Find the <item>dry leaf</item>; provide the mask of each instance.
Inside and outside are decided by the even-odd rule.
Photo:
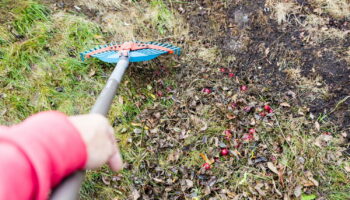
[[[287,95],[291,96],[292,98],[296,98],[296,94],[292,91],[290,89],[287,93]]]
[[[177,161],[178,160],[180,156],[180,152],[179,151],[175,151],[171,153],[168,155],[168,161],[172,162],[173,161]]]
[[[238,160],[240,155],[241,155],[240,152],[235,149],[236,150],[231,151],[233,150],[230,150],[230,153],[236,157]]]
[[[304,180],[303,182],[303,186],[306,187],[310,187],[314,186],[314,183],[313,182],[308,180]]]
[[[228,191],[227,193],[228,197],[232,199],[238,196],[237,195],[237,194],[233,192]]]
[[[345,165],[344,167],[345,171],[350,172],[350,165]]]
[[[346,132],[343,132],[341,133],[342,137],[347,138],[348,136]]]
[[[317,181],[313,178],[313,174],[309,171],[308,170],[305,174],[311,182],[313,186],[314,186],[318,187],[319,185],[318,181]]]
[[[124,103],[122,96],[119,96],[118,101],[119,104],[121,105],[125,104]]]
[[[320,131],[320,125],[318,121],[316,121],[315,124],[314,124],[317,131]]]
[[[302,191],[302,187],[303,186],[299,185],[295,187],[297,188],[294,189],[294,195],[298,198],[300,195],[301,197]]]
[[[314,186],[318,187],[319,186],[319,182],[312,177],[309,177],[309,179],[314,185]]]
[[[333,137],[334,136],[329,135],[325,135],[323,134],[319,136],[315,139],[315,140],[314,144],[319,147],[321,148],[328,145],[329,141],[331,141]]]
[[[102,176],[102,180],[105,185],[110,185],[111,180],[110,179],[110,178],[106,176]]]
[[[290,104],[289,104],[285,102],[284,102],[280,104],[281,106],[286,107],[291,107]]]
[[[279,173],[277,169],[272,162],[268,162],[267,165],[270,170],[276,174],[279,175]]]
[[[192,188],[194,184],[193,181],[192,181],[188,179],[184,180],[186,181],[186,184],[188,188]]]
[[[181,129],[177,127],[174,127],[173,130],[178,133],[181,133]]]
[[[258,192],[260,196],[266,196],[265,190],[264,192],[261,188],[261,187],[265,186],[263,185],[265,184],[259,183],[254,187],[257,192]]]
[[[155,178],[153,178],[154,181],[158,183],[163,183],[165,182],[161,179]]]
[[[277,188],[274,180],[272,180],[273,182],[273,186],[277,194],[282,197],[283,195],[282,194]]]
[[[237,117],[235,115],[231,114],[227,114],[226,117],[230,120],[235,119]]]
[[[131,199],[136,200],[138,200],[141,196],[138,190],[134,188],[132,190]]]
[[[205,121],[194,115],[191,115],[190,117],[191,121],[195,127],[196,126],[198,128],[200,128],[200,131],[204,131],[208,128],[208,124]]]
[[[206,155],[202,153],[200,153],[200,155],[202,158],[206,163],[210,163],[210,161]]]

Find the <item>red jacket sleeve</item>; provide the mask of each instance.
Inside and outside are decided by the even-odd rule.
[[[47,199],[51,188],[58,184],[64,177],[75,171],[84,167],[87,159],[86,147],[78,131],[69,121],[65,115],[58,112],[51,111],[37,114],[29,118],[20,124],[10,127],[0,127],[0,199],[13,200],[25,200],[29,199],[42,200]]]

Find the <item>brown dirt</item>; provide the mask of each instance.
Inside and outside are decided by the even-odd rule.
[[[238,76],[244,76],[248,82],[267,86],[274,93],[284,93],[291,90],[297,93],[299,105],[309,105],[311,113],[317,116],[328,113],[335,108],[336,104],[350,94],[350,68],[345,58],[347,49],[349,49],[350,39],[349,34],[344,41],[334,39],[323,41],[319,43],[308,43],[302,40],[307,34],[303,27],[299,25],[297,21],[303,21],[306,15],[312,13],[312,8],[307,1],[297,1],[303,6],[300,15],[290,16],[290,23],[280,26],[271,16],[271,10],[265,7],[265,0],[232,3],[226,7],[217,2],[203,1],[198,1],[186,5],[185,9],[188,20],[191,25],[191,36],[193,41],[201,41],[197,45],[210,46],[206,43],[215,44],[222,52],[223,56],[235,56],[237,60],[229,62],[228,66],[235,70]],[[282,61],[288,64],[284,67],[299,67],[303,76],[311,80],[318,76],[323,77],[323,83],[317,87],[329,87],[329,97],[324,98],[315,93],[313,98],[305,97],[310,95],[307,90],[303,93],[297,90],[294,82],[287,79],[283,66],[279,66]],[[348,130],[350,126],[350,100],[348,99],[328,118],[343,130]],[[346,19],[339,20],[329,17],[328,27],[332,27],[342,30],[349,30],[350,24]]]

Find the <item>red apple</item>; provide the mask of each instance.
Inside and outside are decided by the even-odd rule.
[[[270,155],[270,160],[273,161],[277,160],[276,159],[276,157],[272,155],[271,157]]]
[[[234,147],[238,149],[241,145],[243,143],[239,142],[234,146]]]
[[[256,130],[254,128],[250,128],[249,130],[249,134],[255,134]]]
[[[212,91],[208,88],[204,88],[202,91],[205,93],[210,94],[211,92]]]
[[[272,108],[268,105],[265,105],[264,108],[265,111],[269,112],[271,109]]]
[[[232,134],[231,130],[225,130],[224,132],[225,136],[231,138],[232,136]]]
[[[229,77],[232,78],[236,75],[233,73],[229,73]]]
[[[243,92],[248,90],[248,87],[246,85],[242,85],[241,87],[240,85],[240,90],[243,91]]]
[[[220,155],[221,154],[223,156],[225,156],[229,154],[229,150],[225,148],[221,149]]]
[[[262,117],[265,117],[266,116],[266,112],[263,111],[258,114]]]
[[[232,103],[231,106],[232,109],[234,109],[238,107],[237,103]]]
[[[243,135],[242,140],[246,141],[250,141],[254,139],[254,136],[251,134],[247,133]]]
[[[247,106],[243,108],[244,111],[248,113],[249,112],[253,109],[252,108],[251,106]]]
[[[205,163],[201,166],[206,170],[210,170],[211,169],[211,165],[209,163]]]
[[[157,93],[157,96],[162,97],[163,96],[163,92],[161,91],[157,91],[156,95]]]
[[[166,88],[167,92],[171,92],[172,90],[172,88],[173,87],[169,86]]]

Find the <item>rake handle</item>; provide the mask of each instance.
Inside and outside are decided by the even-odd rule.
[[[117,64],[106,84],[99,96],[90,112],[91,113],[95,113],[100,114],[106,116],[109,110],[117,90],[118,86],[121,81],[124,74],[129,64],[129,56],[120,56],[119,62]],[[75,200],[79,199],[79,191],[85,176],[85,170],[81,170],[74,173],[63,180],[53,191],[51,195],[50,200]]]

